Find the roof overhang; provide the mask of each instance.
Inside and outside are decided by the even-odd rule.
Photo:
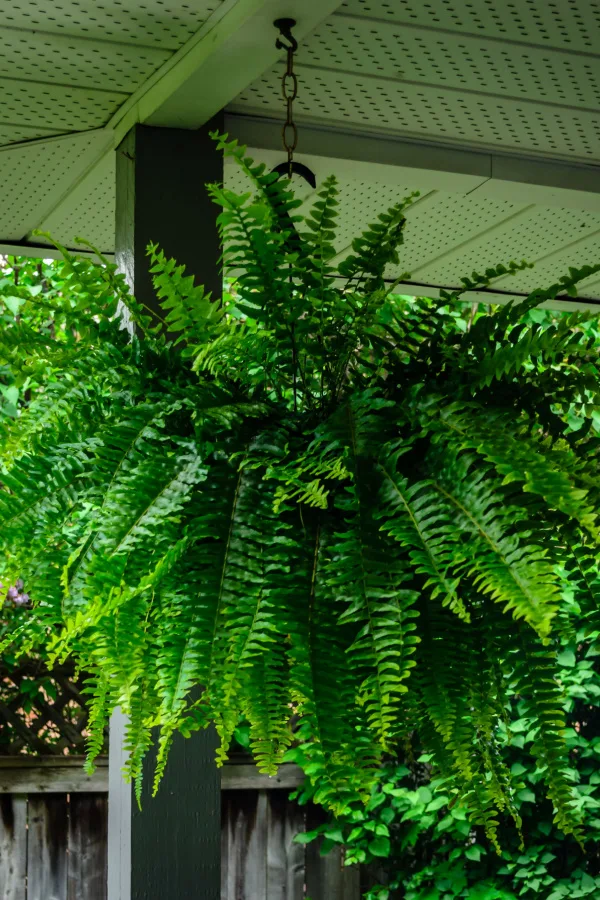
[[[117,90],[86,88],[91,98],[87,107],[83,85],[68,88],[86,127],[76,128],[72,110],[70,133],[10,143],[11,123],[0,120],[0,177],[4,202],[0,211],[0,249],[9,252],[52,255],[33,230],[44,229],[72,248],[79,233],[108,254],[114,249],[114,150],[134,123],[196,129],[225,107],[227,131],[248,145],[250,154],[272,165],[280,161],[282,102],[279,86],[282,52],[275,47],[274,18],[295,17],[301,45],[298,60],[300,95],[296,106],[300,132],[298,159],[314,170],[318,181],[332,172],[338,176],[343,196],[338,252],[342,255],[366,221],[413,189],[422,194],[409,211],[404,268],[412,273],[402,288],[406,293],[434,293],[475,269],[524,256],[537,267],[509,281],[502,279],[480,298],[499,300],[524,294],[535,284],[554,280],[571,266],[600,260],[600,61],[596,55],[600,28],[582,0],[552,12],[542,0],[528,0],[501,30],[494,23],[495,0],[440,0],[435,16],[416,0],[402,0],[396,6],[380,0],[199,0],[180,9],[175,0],[174,18],[182,21],[183,9],[195,11],[198,26],[185,40],[165,23],[136,25],[136,4],[128,4],[134,23],[128,30],[130,43],[117,45],[104,19],[94,38],[73,36],[72,47],[83,41],[91,52],[98,44],[111,74],[116,66],[122,77]],[[21,139],[23,130],[48,128],[56,119],[53,105],[67,102],[51,84],[42,116],[11,133]],[[594,277],[582,287],[579,305],[600,301],[600,279]],[[140,72],[144,55],[149,73],[134,86],[123,59]],[[240,181],[230,168],[225,176],[234,186]],[[63,47],[64,37],[55,33],[49,41]],[[160,37],[172,33],[168,53]],[[159,0],[145,0],[144,9],[153,9]],[[82,6],[66,0],[62,11]],[[66,12],[62,29],[73,27]],[[308,204],[311,193],[299,185]]]

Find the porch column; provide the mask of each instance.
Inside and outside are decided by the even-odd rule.
[[[138,810],[131,786],[125,785],[119,773],[123,763],[124,718],[118,711],[111,722],[109,789],[108,900],[220,900],[220,776],[215,765],[216,735],[212,730],[194,733],[190,738],[175,737],[163,780],[156,798],[150,798],[154,753],[146,761],[142,811]],[[156,241],[169,257],[173,257],[218,296],[222,284],[218,263],[220,249],[216,225],[218,209],[207,197],[205,183],[223,179],[222,159],[207,131],[221,128],[221,121],[215,121],[198,131],[137,126],[131,130],[117,150],[116,192],[116,259],[137,298],[153,310],[158,309],[145,254],[147,243]]]

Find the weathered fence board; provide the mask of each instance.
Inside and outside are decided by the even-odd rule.
[[[107,893],[107,841],[108,799],[106,794],[73,794],[70,798],[70,808],[68,838],[68,865],[67,900],[105,900]]]
[[[301,900],[304,896],[305,874],[305,846],[294,842],[294,836],[305,829],[303,808],[288,799],[289,790],[273,790],[268,793],[270,812],[268,824],[267,855],[268,881],[270,891],[272,886],[274,900]]]
[[[334,850],[325,856],[320,855],[319,843],[315,841],[306,846],[306,900],[357,900],[361,897],[360,884],[360,874],[358,868],[344,866],[341,852]],[[325,815],[321,807],[307,807],[306,820],[306,831],[312,830],[325,820]]]
[[[91,777],[83,771],[81,760],[76,760],[74,765],[70,758],[65,758],[64,762],[48,756],[43,765],[20,765],[13,762],[7,766],[4,759],[0,758],[0,793],[13,793],[28,794],[49,792],[70,794],[75,792],[90,793],[107,791],[108,783],[108,766],[102,763]]]
[[[67,871],[68,795],[62,794],[34,794],[29,796],[28,807],[27,884],[28,882],[27,900],[66,900]]]
[[[27,797],[14,794],[5,794],[0,796],[0,900],[26,900],[27,844]]]

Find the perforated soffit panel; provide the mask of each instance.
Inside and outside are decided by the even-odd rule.
[[[422,189],[420,195],[408,210],[405,243],[401,249],[399,266],[387,273],[391,279],[408,270],[415,284],[452,287],[459,285],[461,277],[491,265],[525,258],[536,266],[510,279],[500,279],[493,287],[508,292],[523,293],[538,285],[551,284],[571,266],[597,263],[600,259],[600,213],[584,210],[552,208],[480,197],[474,194],[435,190],[416,183],[399,184],[371,178],[367,182],[347,174],[340,178],[339,219],[335,244],[340,258],[348,252],[353,238],[384,209],[416,190]],[[76,236],[82,236],[104,252],[111,252],[114,245],[114,213],[115,156],[108,153],[99,165],[83,176],[77,189],[68,195],[62,204],[38,224],[67,246],[73,247]],[[240,170],[231,163],[226,166],[226,185],[243,193],[252,188]],[[581,296],[600,300],[600,277],[594,276],[581,286]],[[314,199],[314,192],[301,179],[294,179],[298,196],[304,200],[304,210]],[[316,173],[319,185],[330,171],[334,161],[323,159]],[[280,160],[279,155],[263,151],[250,151],[258,159],[264,159],[269,166]],[[40,180],[51,179],[52,159],[47,159],[47,168],[39,167]]]
[[[0,47],[0,145],[103,126],[132,93],[138,88],[175,52],[182,46],[220,4],[221,0],[123,0],[60,0],[50,3],[46,0],[0,0],[2,39]]]
[[[539,286],[552,284],[572,266],[600,263],[600,212],[543,207],[488,199],[441,190],[422,190],[408,210],[404,244],[401,248],[399,265],[389,270],[386,275],[392,280],[405,272],[411,273],[408,280],[420,285],[457,287],[461,277],[491,265],[525,259],[535,267],[495,282],[494,288],[519,295]],[[338,179],[340,191],[335,245],[339,259],[349,252],[352,241],[370,221],[375,221],[379,213],[420,188],[419,184],[393,185],[372,180],[366,182],[345,176]],[[232,190],[249,191],[249,183],[238,169],[231,166],[226,169],[226,183]],[[596,274],[580,285],[580,297],[600,301],[600,277]],[[294,178],[295,190],[305,202],[299,213],[305,212],[316,197],[301,179]],[[328,160],[317,174],[320,182],[332,160]],[[260,159],[260,151],[253,154]],[[421,293],[428,294],[425,286]]]
[[[589,162],[600,162],[600,0],[429,0],[348,0],[301,44],[298,57],[299,81],[298,120],[431,139],[436,141]],[[278,65],[243,92],[230,107],[235,111],[271,116],[281,113]]]

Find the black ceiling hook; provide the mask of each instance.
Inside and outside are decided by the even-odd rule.
[[[281,38],[277,38],[276,43],[276,48],[287,50],[291,48],[294,53],[298,48],[298,43],[291,31],[296,25],[296,21],[291,18],[281,18],[274,21],[274,26],[279,30],[281,37],[284,37],[290,44],[286,44],[281,41]]]
[[[300,176],[314,189],[316,189],[316,176],[308,167],[303,164],[293,160],[291,164],[292,173]],[[289,166],[288,162],[283,162],[271,169],[273,173],[277,173],[280,177],[289,175]]]

